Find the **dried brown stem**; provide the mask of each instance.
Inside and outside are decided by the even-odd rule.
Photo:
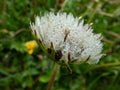
[[[59,67],[57,63],[55,63],[54,68],[52,73],[51,78],[48,84],[47,89],[47,90],[51,90],[54,83],[55,77],[57,73]]]
[[[110,31],[107,31],[105,32],[117,38],[120,38],[120,34]]]

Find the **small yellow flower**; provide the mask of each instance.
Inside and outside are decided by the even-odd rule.
[[[30,54],[34,53],[33,52],[33,49],[29,49],[28,52]]]
[[[35,40],[31,40],[33,41],[29,41],[25,43],[25,45],[27,49],[29,54],[32,54],[34,50],[37,46],[37,44]]]

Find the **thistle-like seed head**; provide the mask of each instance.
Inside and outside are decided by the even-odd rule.
[[[101,42],[101,34],[94,34],[92,29],[91,26],[92,25],[84,24],[84,20],[80,20],[80,19],[76,17],[76,19],[72,14],[60,13],[55,14],[52,12],[49,13],[44,15],[45,16],[40,17],[36,16],[35,21],[35,23],[31,23],[30,25],[33,32],[37,37],[43,50],[47,50],[46,51],[54,61],[59,62],[69,63],[78,63],[85,62],[91,64],[99,63],[98,62],[103,54],[101,54],[103,44]]]

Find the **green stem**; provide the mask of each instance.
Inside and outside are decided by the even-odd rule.
[[[98,68],[109,67],[120,66],[120,63],[108,63],[106,64],[97,65],[93,68]]]
[[[53,71],[49,82],[47,88],[47,90],[51,90],[54,83],[55,77],[57,74],[58,68],[59,70],[59,65],[56,63],[55,63]]]
[[[91,23],[92,20],[95,15],[100,8],[101,4],[102,3],[97,3],[96,7],[91,7],[95,9],[94,10],[90,15],[88,22],[89,23]],[[93,5],[96,4],[95,2]]]
[[[89,71],[94,70],[100,68],[104,68],[113,67],[120,66],[120,63],[108,63],[106,64],[96,65],[90,68],[86,71],[84,72],[87,73]]]

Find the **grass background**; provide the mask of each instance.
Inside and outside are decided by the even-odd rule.
[[[94,32],[98,33],[102,33],[104,46],[103,49],[103,53],[106,53],[106,56],[102,58],[98,64],[94,65],[83,64],[79,65],[71,65],[73,72],[72,76],[64,67],[61,67],[59,73],[58,73],[52,90],[120,90],[120,0],[0,0],[0,90],[45,90],[50,78],[51,73],[53,69],[53,62],[46,57],[43,53],[39,47],[37,47],[32,55],[29,55],[24,44],[29,41],[34,39],[30,31],[30,24],[29,26],[30,21],[33,21],[35,16],[43,14],[52,11],[56,12],[61,10],[68,13],[72,13],[76,17],[82,16],[85,20],[86,23],[93,23]]]

